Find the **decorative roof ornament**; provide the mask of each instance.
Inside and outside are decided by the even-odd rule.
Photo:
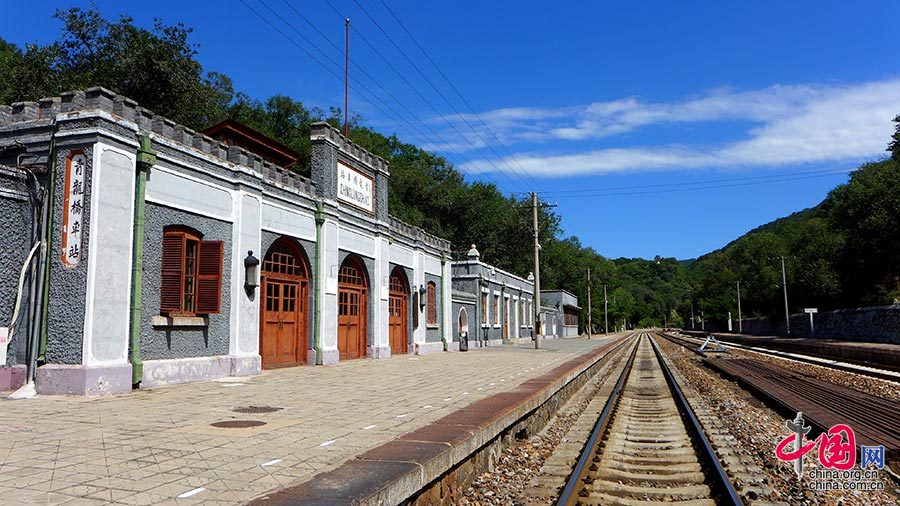
[[[476,245],[472,243],[471,247],[467,253],[467,258],[470,260],[477,260],[480,258],[480,254],[478,250],[476,249]]]

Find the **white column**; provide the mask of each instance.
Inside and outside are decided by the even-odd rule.
[[[414,297],[415,305],[414,310],[417,315],[416,321],[418,324],[414,331],[414,342],[420,344],[425,343],[426,339],[426,327],[425,314],[423,310],[422,301],[418,295]],[[411,289],[418,292],[420,286],[423,286],[425,282],[424,265],[424,259],[421,251],[415,250],[413,253],[413,285]]]
[[[452,271],[449,257],[444,263],[442,271],[442,291],[441,300],[443,301],[442,320],[442,331],[447,341],[448,350],[452,349],[454,336],[454,317],[452,307]]]
[[[374,302],[373,306],[375,313],[373,320],[375,327],[373,334],[373,345],[381,350],[376,350],[375,357],[382,357],[382,350],[386,350],[389,346],[389,327],[388,314],[389,292],[389,247],[387,238],[381,237],[375,237],[375,264],[372,282]]]
[[[338,224],[332,219],[326,218],[322,231],[323,251],[323,258],[320,264],[321,271],[318,278],[324,285],[324,297],[322,303],[322,315],[324,363],[334,363],[338,362],[337,331],[338,308],[337,303],[337,277],[340,265],[337,240],[338,236]]]
[[[103,366],[128,365],[128,355],[134,208],[134,190],[136,159],[135,153],[118,149],[98,142],[93,149],[89,239],[82,246],[89,251],[88,258],[83,350],[83,364]],[[58,258],[58,253],[54,253],[54,258]]]
[[[234,219],[232,235],[231,306],[231,334],[229,348],[229,354],[235,357],[241,357],[246,360],[236,360],[233,370],[234,374],[250,374],[260,369],[259,346],[259,328],[260,288],[256,288],[251,297],[245,289],[246,275],[244,261],[250,250],[262,263],[266,252],[261,251],[261,203],[258,196],[239,191],[234,193]]]

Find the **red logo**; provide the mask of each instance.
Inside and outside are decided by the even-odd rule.
[[[799,476],[802,468],[802,457],[818,445],[818,458],[820,463],[824,468],[835,469],[844,471],[849,470],[853,467],[856,461],[856,448],[854,431],[847,424],[837,424],[814,440],[805,440],[805,434],[809,431],[809,427],[803,427],[802,414],[798,413],[798,417],[793,422],[789,421],[786,425],[793,433],[786,436],[776,447],[776,457],[785,462],[801,460],[795,466]],[[787,450],[785,449],[793,443],[793,449]]]

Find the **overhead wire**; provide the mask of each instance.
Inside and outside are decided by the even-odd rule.
[[[391,120],[397,123],[413,136],[426,143],[434,143],[425,133],[389,104],[380,98],[370,90],[355,76],[351,75],[350,79],[369,100],[372,106]],[[416,115],[389,91],[360,66],[354,62],[355,67],[359,68],[373,83],[379,87],[427,129],[442,143],[448,147],[447,151],[455,153],[458,162],[462,162],[466,157],[452,146],[452,144],[435,131],[423,120]],[[252,7],[244,0],[240,0],[242,4],[262,20],[336,78],[342,80],[342,76],[333,70],[325,63],[274,24],[268,18]],[[304,40],[337,68],[342,71],[341,65],[313,41],[294,26],[263,0],[258,0],[268,11]],[[319,30],[315,30],[339,51],[335,44]],[[312,23],[298,11],[292,8],[306,23]],[[391,111],[391,114],[383,109],[379,103]]]
[[[384,0],[380,0],[382,4],[419,50],[437,71],[462,102],[498,144],[523,172],[527,174],[535,186],[539,186],[537,182],[531,174],[522,165],[517,158],[507,147],[481,117],[444,72],[440,68],[414,36],[390,6]]]
[[[675,188],[671,187],[653,190],[642,190],[625,192],[617,191],[609,191],[601,193],[585,194],[558,195],[544,198],[558,199],[575,198],[593,198],[615,196],[628,196],[652,194],[695,191],[735,187],[750,186],[819,178],[848,173],[855,169],[843,169],[829,172],[809,175],[795,176],[783,175],[779,178],[759,181],[746,181],[727,184],[715,184],[702,186]]]
[[[562,196],[568,194],[591,193],[625,190],[638,189],[693,186],[717,183],[754,180],[789,177],[814,174],[837,173],[843,173],[850,169],[840,168],[830,168],[809,171],[805,171],[788,173],[770,174],[732,178],[709,179],[705,180],[674,183],[646,184],[630,186],[586,188],[555,190],[538,191],[537,193],[543,196],[549,196],[553,197]]]
[[[438,109],[401,71],[356,28],[351,24],[351,28],[385,63],[433,112],[477,152],[484,148],[478,146]],[[465,120],[446,98],[399,46],[380,24],[358,1],[354,0],[359,8],[407,61],[451,108],[461,119]],[[526,185],[536,184],[533,178],[531,184],[497,153],[493,146],[484,139],[474,127],[473,131],[487,148],[491,149],[494,153],[520,181]],[[494,163],[489,161],[496,171],[521,188],[521,184],[515,182],[507,172],[498,169]],[[339,16],[344,17],[342,13],[334,6],[330,0],[325,1]]]
[[[374,84],[378,87],[412,117],[419,122],[434,136],[444,143],[449,144],[443,137],[412,111],[400,100],[376,79],[363,67],[351,59],[349,62]],[[286,0],[281,1],[296,14],[302,20],[311,27],[337,51],[342,52],[343,50],[339,47],[307,17]],[[419,140],[423,140],[426,143],[433,143],[422,130],[414,126],[404,116],[403,121],[419,133]],[[465,156],[457,150],[453,149],[448,149],[456,154],[459,161],[465,160]],[[360,82],[354,77],[354,82]],[[399,116],[395,109],[391,109]],[[305,40],[310,41],[305,36]]]

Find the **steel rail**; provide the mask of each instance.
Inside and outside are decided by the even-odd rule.
[[[587,464],[598,441],[605,432],[609,422],[611,414],[620,397],[626,379],[632,367],[642,335],[636,333],[637,337],[634,342],[634,346],[624,367],[605,405],[578,461],[555,504],[561,506],[572,504],[573,500],[577,500],[576,488],[585,475],[588,468]]]
[[[840,360],[804,354],[800,352],[789,352],[768,348],[761,345],[752,346],[720,339],[719,343],[725,346],[750,353],[757,353],[761,355],[804,363],[838,371],[851,373],[895,383],[900,382],[897,371],[859,362],[847,361],[842,364]],[[695,347],[690,347],[696,344],[688,339],[703,340],[692,336],[686,338],[673,336],[661,331],[661,336],[677,344],[685,346],[703,356],[707,356]]]
[[[681,388],[675,379],[662,355],[661,351],[651,335],[650,341],[667,382],[679,407],[689,422],[690,429],[699,440],[703,455],[712,468],[712,478],[714,487],[719,493],[719,504],[725,504],[741,505],[743,504],[737,492],[729,479],[692,408],[685,398]]]

